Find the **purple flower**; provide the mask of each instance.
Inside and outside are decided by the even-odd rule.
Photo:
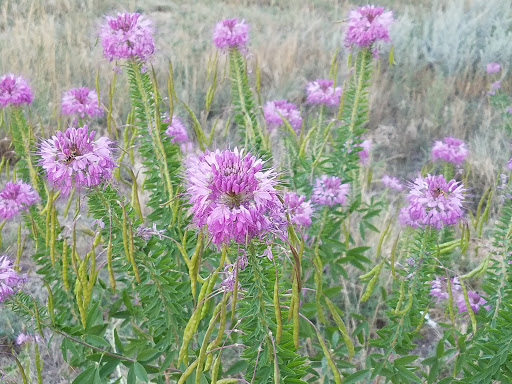
[[[430,295],[436,298],[436,303],[438,304],[444,301],[449,299],[448,286],[447,282],[445,277],[436,277],[435,280],[431,281],[431,286]],[[458,296],[459,292],[463,292],[459,282],[458,278],[451,278],[452,297],[453,297],[455,301]]]
[[[29,334],[21,333],[17,336],[16,341],[16,345],[22,345],[28,343],[38,343],[40,342],[40,338],[37,334],[36,336]]]
[[[188,136],[187,131],[182,121],[174,114],[171,122],[170,118],[166,118],[161,121],[166,123],[170,123],[168,127],[165,132],[171,139],[172,143],[180,144],[190,141]]]
[[[226,19],[218,22],[215,27],[213,35],[213,40],[217,48],[225,51],[231,49],[237,49],[243,52],[246,50],[246,46],[248,42],[248,35],[249,25],[247,25],[243,19],[240,23],[236,17],[231,19]]]
[[[345,45],[348,47],[355,45],[365,48],[369,47],[377,41],[382,40],[386,42],[390,42],[389,29],[394,20],[392,11],[384,12],[384,7],[376,7],[373,5],[366,5],[368,6],[359,7],[349,13],[349,17],[348,26],[345,39]]]
[[[367,139],[357,145],[362,148],[362,150],[358,152],[359,157],[361,165],[366,166],[368,165],[370,148],[371,148],[371,140]]]
[[[106,16],[106,23],[102,25],[100,35],[104,56],[110,61],[121,59],[138,59],[144,62],[153,55],[155,48],[153,37],[153,30],[151,21],[146,19],[138,13],[118,13],[116,17]]]
[[[86,87],[79,88],[73,88],[65,92],[62,99],[62,115],[78,115],[84,119],[86,115],[90,117],[99,116],[103,115],[103,111],[98,104],[98,97],[97,92]]]
[[[214,244],[219,245],[233,240],[239,243],[244,243],[252,238],[261,235],[271,225],[268,216],[280,203],[277,197],[275,174],[272,169],[263,171],[263,161],[235,147],[234,151],[229,150],[210,152],[208,151],[199,156],[189,156],[187,160],[187,195],[192,206],[193,222],[199,228],[206,226]]]
[[[161,239],[162,239],[162,235],[164,234],[165,230],[158,230],[156,226],[156,223],[153,223],[152,228],[141,225],[137,228],[136,235],[136,236],[141,237],[144,241],[148,241],[155,235]]]
[[[322,175],[321,177],[316,179],[315,185],[311,199],[312,201],[321,205],[332,206],[339,204],[344,205],[347,199],[347,195],[350,190],[350,184],[341,184],[341,180],[337,177],[333,176]]]
[[[474,313],[478,313],[480,307],[482,306],[485,310],[490,310],[490,305],[484,305],[488,302],[480,296],[477,292],[471,291],[467,291],[469,302],[471,308]],[[467,312],[467,307],[463,293],[462,292],[457,296],[456,301],[458,308],[458,313],[463,313]]]
[[[420,226],[431,226],[439,229],[445,225],[455,225],[462,216],[463,213],[462,206],[465,190],[463,185],[453,179],[446,183],[443,175],[433,176],[429,174],[426,178],[419,176],[411,185],[411,189],[407,197],[409,204],[407,210],[413,227]],[[400,222],[407,222],[405,218]]]
[[[501,83],[500,81],[496,81],[491,84],[491,90],[487,93],[490,95],[495,95],[497,90],[500,89],[501,89]]]
[[[39,201],[40,197],[30,184],[27,184],[20,181],[15,182],[7,182],[4,189],[0,193],[0,218],[5,219],[11,218],[21,211],[28,209],[29,206],[34,204]]]
[[[4,108],[9,105],[18,106],[25,104],[29,105],[32,103],[33,97],[32,91],[24,78],[20,76],[16,76],[12,74],[7,74],[0,77],[0,107]]]
[[[106,136],[94,141],[95,131],[89,132],[87,125],[79,128],[68,128],[63,134],[60,130],[53,137],[42,142],[39,152],[41,156],[40,165],[46,170],[47,176],[51,184],[66,194],[74,187],[93,187],[99,185],[102,181],[111,179],[113,170],[116,166],[112,154],[111,142]]]
[[[309,201],[304,201],[306,200],[306,196],[299,195],[294,192],[286,192],[284,195],[284,204],[286,211],[289,215],[291,223],[299,227],[307,227],[311,226],[313,210]]]
[[[499,63],[493,62],[489,63],[488,62],[486,69],[487,69],[487,73],[490,74],[497,73],[501,71],[501,67]]]
[[[299,134],[302,123],[302,119],[299,111],[296,105],[285,100],[278,100],[274,101],[270,101],[265,104],[263,108],[265,120],[270,130],[272,130],[278,127],[283,124],[283,117],[287,120],[296,133]]]
[[[334,82],[330,80],[322,79],[318,79],[308,83],[306,88],[307,96],[306,103],[317,105],[336,106],[339,104],[342,91],[342,87],[338,87],[334,88]]]
[[[393,177],[388,175],[384,175],[381,180],[382,183],[388,188],[394,189],[394,190],[398,191],[402,191],[404,187],[403,186],[400,181],[397,177]]]
[[[7,256],[3,255],[4,256],[0,256],[0,302],[4,301],[15,292],[15,290],[24,280],[14,269],[13,263],[11,261]]]
[[[441,141],[436,141],[433,146],[431,154],[433,161],[440,160],[459,165],[463,164],[468,155],[469,151],[467,145],[461,140],[451,137],[446,137]]]
[[[408,226],[413,228],[417,228],[419,225],[417,221],[412,219],[409,211],[409,207],[402,207],[399,213],[398,220],[401,226]]]

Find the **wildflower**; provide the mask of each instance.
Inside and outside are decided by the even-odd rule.
[[[302,123],[302,119],[299,111],[296,105],[292,103],[287,102],[287,100],[268,101],[263,108],[265,120],[270,130],[274,129],[278,127],[283,124],[283,117],[287,120],[296,133],[299,134]]]
[[[355,45],[364,48],[368,48],[377,41],[382,40],[386,42],[390,42],[389,29],[394,20],[392,11],[384,12],[384,7],[376,7],[373,5],[367,5],[351,11],[349,15],[348,27],[345,39],[345,45],[348,47]]]
[[[66,194],[74,187],[93,187],[98,185],[103,181],[111,179],[113,170],[116,166],[112,156],[112,143],[106,136],[94,141],[95,131],[89,133],[88,125],[78,128],[69,128],[63,133],[59,131],[49,139],[42,142],[39,152],[41,156],[40,165],[46,170],[47,176],[51,184]]]
[[[76,114],[83,118],[87,116],[91,117],[103,115],[103,111],[98,104],[98,96],[97,92],[86,87],[81,87],[79,88],[73,88],[65,92],[62,99],[62,114],[67,115],[72,115]]]
[[[310,201],[305,201],[307,197],[299,195],[294,192],[288,192],[284,194],[284,206],[286,211],[289,215],[291,223],[297,226],[302,227],[309,227],[312,221],[311,219],[313,212]]]
[[[436,141],[433,146],[431,154],[433,161],[441,160],[458,165],[460,165],[464,162],[468,155],[469,151],[466,144],[461,140],[451,137],[446,137],[441,141]]]
[[[487,93],[490,95],[495,95],[497,90],[500,89],[501,89],[501,83],[500,81],[496,81],[491,84],[491,90]]]
[[[483,308],[490,311],[490,305],[484,305],[488,302],[480,296],[477,292],[471,291],[467,291],[467,295],[469,300],[470,307],[474,313],[478,313],[480,307],[485,307]],[[463,293],[461,292],[457,297],[456,301],[458,309],[458,313],[463,313],[467,312],[467,307]]]
[[[431,289],[429,294],[436,298],[436,303],[438,304],[444,301],[449,299],[448,286],[447,282],[445,277],[436,277],[435,280],[431,281]],[[452,292],[452,297],[458,297],[459,291],[460,293],[462,289],[460,285],[458,278],[451,278],[450,280]]]
[[[208,151],[199,156],[190,156],[187,160],[187,193],[192,209],[194,224],[199,228],[206,226],[214,244],[219,245],[233,240],[239,243],[244,243],[254,237],[262,234],[271,225],[268,215],[278,205],[277,192],[274,187],[276,183],[273,169],[263,171],[263,161],[242,150],[235,148],[234,152],[229,150],[210,152]]]
[[[358,152],[359,157],[361,165],[366,166],[368,165],[370,148],[371,148],[371,141],[368,139],[360,143],[358,146],[362,148],[362,150]]]
[[[166,230],[158,230],[156,226],[156,223],[153,223],[152,228],[141,225],[137,228],[136,235],[136,236],[141,237],[144,241],[148,241],[152,238],[151,237],[155,235],[159,237],[159,239],[162,239],[163,234]]]
[[[32,91],[24,78],[20,76],[16,76],[12,74],[7,74],[0,77],[0,107],[4,108],[9,105],[18,106],[25,104],[29,105],[32,103],[33,97]]]
[[[311,199],[314,202],[323,205],[329,206],[333,206],[337,204],[345,205],[350,188],[350,184],[341,184],[341,180],[337,177],[333,176],[322,175],[321,177],[316,179],[315,185]]]
[[[397,177],[393,177],[388,175],[384,175],[381,180],[382,183],[388,188],[393,189],[397,191],[402,191],[404,187],[403,186],[400,181]]]
[[[463,185],[453,179],[446,183],[443,175],[433,176],[429,174],[426,178],[419,176],[411,185],[411,189],[407,197],[409,204],[407,208],[411,221],[417,226],[431,226],[439,229],[445,225],[455,225],[462,216],[462,206],[465,190]]]
[[[118,13],[116,17],[107,16],[106,21],[101,28],[100,35],[104,56],[110,61],[121,59],[138,59],[144,62],[153,55],[155,48],[153,37],[153,30],[151,21],[146,19],[138,13]]]
[[[269,261],[272,261],[273,259],[273,254],[272,249],[270,245],[267,245],[267,248],[266,248],[261,256],[262,257],[267,257]]]
[[[310,104],[317,105],[336,106],[339,104],[342,91],[342,87],[334,87],[334,82],[330,80],[322,79],[317,79],[316,81],[308,82],[306,89],[307,93],[307,97],[306,102]]]
[[[22,345],[28,343],[38,343],[40,342],[40,338],[38,335],[34,335],[36,336],[29,334],[21,333],[17,336],[16,341],[16,345]]]
[[[488,74],[490,74],[497,73],[501,71],[501,67],[499,63],[493,62],[489,63],[488,62],[486,69]]]
[[[213,35],[213,40],[218,49],[222,50],[237,49],[242,52],[246,50],[246,46],[248,42],[248,34],[249,26],[243,19],[240,23],[236,17],[231,19],[226,19],[218,22],[215,27]]]
[[[7,256],[3,255],[4,256],[0,256],[0,302],[4,301],[15,292],[15,290],[23,281],[23,279],[14,269],[13,263],[11,261]]]
[[[5,219],[11,218],[21,211],[26,210],[32,205],[39,201],[40,197],[30,184],[23,183],[21,180],[16,182],[7,182],[4,188],[0,193],[0,218]]]
[[[97,220],[93,220],[92,224],[91,224],[95,231],[98,232],[99,232],[104,229],[105,225],[102,219],[95,219]]]
[[[171,138],[171,142],[177,144],[186,142],[190,141],[185,127],[182,121],[177,116],[173,115],[172,122],[171,122],[170,118],[166,118],[161,121],[166,123],[170,123],[168,127],[164,133]]]

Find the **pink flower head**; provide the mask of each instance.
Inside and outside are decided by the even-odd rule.
[[[173,115],[172,121],[168,118],[161,120],[166,123],[171,122],[165,132],[170,138],[171,142],[178,144],[185,143],[189,141],[189,137],[188,136],[187,131],[182,121],[175,115]]]
[[[339,105],[340,99],[342,92],[342,87],[338,87],[334,88],[334,82],[330,80],[322,79],[318,79],[308,83],[306,89],[307,93],[307,97],[306,102],[310,104],[318,105],[335,106]]]
[[[339,204],[344,205],[347,199],[347,196],[350,190],[350,184],[341,184],[341,180],[337,177],[333,176],[322,175],[321,177],[316,179],[315,185],[311,199],[312,201],[321,205],[332,206]]]
[[[407,208],[410,219],[415,225],[411,226],[431,226],[439,229],[445,225],[455,225],[462,216],[463,213],[462,206],[465,190],[463,185],[453,179],[446,183],[443,175],[433,176],[429,174],[426,178],[419,176],[411,185],[411,189],[407,197],[409,204]],[[407,222],[404,217],[403,222]]]
[[[246,46],[248,42],[248,34],[249,26],[243,19],[240,23],[236,17],[231,19],[224,19],[216,24],[213,35],[213,40],[217,48],[225,51],[231,49],[237,49],[242,52],[246,50]]]
[[[484,305],[488,302],[480,296],[477,292],[471,291],[467,291],[469,302],[471,308],[474,313],[478,313],[480,307],[482,306],[485,310],[490,310],[490,305]],[[463,313],[467,312],[467,307],[463,293],[462,292],[457,296],[456,300],[458,308],[458,313]]]
[[[4,108],[9,105],[18,106],[25,104],[30,105],[33,99],[33,95],[31,90],[28,84],[24,78],[20,76],[16,76],[12,74],[7,74],[0,77],[0,107]]]
[[[94,141],[95,131],[89,132],[88,125],[78,128],[69,128],[63,133],[59,131],[49,139],[42,141],[39,152],[41,156],[40,165],[46,170],[47,176],[51,184],[66,194],[74,187],[93,187],[99,185],[102,181],[111,179],[113,170],[116,166],[112,154],[111,141],[106,137],[101,137]]]
[[[371,148],[371,140],[367,139],[357,145],[362,148],[362,150],[358,152],[359,157],[361,165],[366,166],[368,165],[370,148]]]
[[[65,92],[62,99],[62,114],[67,115],[77,115],[84,119],[86,116],[93,117],[103,115],[103,111],[98,104],[98,97],[97,92],[86,87],[79,88],[73,88]]]
[[[20,181],[15,182],[7,182],[4,189],[0,193],[0,218],[5,219],[11,218],[21,211],[28,209],[29,206],[39,201],[40,197],[30,184],[27,184]]]
[[[278,100],[274,101],[270,101],[265,104],[263,108],[265,120],[270,130],[272,130],[278,127],[283,124],[283,117],[287,120],[296,133],[299,134],[302,123],[302,119],[299,111],[296,105],[292,103],[287,102],[287,100]]]
[[[199,156],[190,156],[187,160],[187,193],[192,209],[194,224],[199,228],[206,226],[214,244],[219,245],[233,240],[239,243],[244,243],[252,238],[263,234],[271,225],[268,215],[280,204],[277,196],[275,175],[272,169],[263,171],[263,161],[235,147],[234,151],[229,150],[210,152],[208,151]]]
[[[496,81],[491,84],[491,88],[488,92],[489,95],[495,95],[497,90],[500,89],[501,89],[501,83],[500,81]]]
[[[13,264],[7,256],[3,255],[4,256],[0,256],[0,302],[2,302],[14,293],[16,288],[23,282],[23,279],[14,268]]]
[[[447,282],[445,277],[436,277],[435,280],[431,281],[431,286],[430,295],[436,298],[436,303],[438,304],[444,301],[449,299],[448,286]],[[450,281],[451,282],[452,296],[455,301],[458,295],[462,290],[458,278],[451,278]]]
[[[311,226],[313,210],[309,201],[306,201],[306,196],[299,195],[294,192],[286,192],[284,195],[284,204],[286,211],[289,215],[292,224],[301,227],[307,227]]]
[[[138,13],[118,13],[116,17],[107,16],[106,21],[101,28],[100,35],[104,56],[110,61],[121,59],[129,59],[136,58],[144,62],[153,55],[155,48],[153,37],[153,30],[151,21],[146,19]]]
[[[446,137],[441,141],[437,141],[435,142],[431,153],[433,161],[441,160],[458,165],[463,164],[468,155],[469,151],[467,145],[461,140],[451,137]]]
[[[397,191],[402,191],[404,187],[403,186],[400,181],[397,177],[393,177],[388,175],[384,175],[381,180],[382,183],[388,188],[393,189]]]
[[[384,7],[376,7],[373,5],[367,5],[351,11],[349,17],[348,26],[345,39],[345,45],[348,47],[355,45],[365,48],[369,47],[377,41],[382,40],[386,42],[390,42],[389,31],[389,27],[394,21],[393,14],[391,11],[385,12]]]
[[[490,62],[492,63],[488,63],[486,69],[487,69],[487,73],[490,74],[496,73],[500,72],[501,68],[500,64],[495,62]]]
[[[37,334],[36,336],[29,334],[21,333],[17,336],[16,341],[16,345],[22,345],[28,343],[38,343],[40,342],[40,338]]]

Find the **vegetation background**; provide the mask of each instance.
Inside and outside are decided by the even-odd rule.
[[[52,132],[69,122],[60,118],[60,104],[63,91],[78,86],[94,87],[97,75],[101,95],[107,100],[108,87],[113,75],[113,64],[105,60],[97,40],[98,31],[104,15],[122,11],[141,12],[154,22],[157,51],[153,63],[161,85],[165,86],[172,60],[178,97],[200,115],[206,92],[206,67],[215,50],[211,36],[216,21],[228,17],[244,18],[250,26],[249,65],[258,64],[262,74],[261,93],[262,101],[285,98],[299,105],[305,100],[306,81],[328,77],[332,58],[336,51],[347,60],[349,52],[343,45],[344,19],[354,6],[366,3],[331,0],[227,0],[223,1],[203,0],[191,1],[148,0],[144,1],[115,0],[0,0],[0,73],[21,74],[30,81],[36,98],[29,112],[44,133]],[[449,135],[466,140],[470,148],[469,162],[475,185],[469,196],[470,202],[476,200],[510,157],[510,145],[500,127],[503,115],[489,104],[487,92],[494,79],[485,73],[486,63],[494,61],[501,64],[502,91],[509,92],[511,85],[508,76],[512,59],[512,2],[501,0],[382,0],[377,4],[393,10],[396,20],[391,32],[396,66],[390,67],[387,60],[389,47],[381,51],[381,60],[371,92],[371,116],[368,135],[372,140],[373,174],[376,182],[384,172],[411,180],[429,156],[433,141]],[[73,375],[55,349],[52,360],[45,361],[45,375],[50,383],[68,383]],[[114,104],[114,120],[120,127],[130,107],[125,73],[118,78]],[[229,84],[219,88],[210,118],[222,117],[229,102]],[[12,336],[21,326],[8,314],[0,311],[0,337]],[[10,151],[8,140],[1,140],[1,151]],[[346,68],[341,68],[338,74],[339,84],[346,75]],[[0,368],[5,369],[7,362],[0,358]],[[187,116],[178,105],[178,115]],[[98,126],[105,126],[106,121],[100,119]]]

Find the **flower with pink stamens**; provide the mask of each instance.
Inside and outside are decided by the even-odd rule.
[[[344,205],[347,199],[347,196],[350,190],[350,184],[342,184],[340,179],[334,176],[322,175],[321,177],[316,179],[314,188],[313,189],[313,193],[311,198],[312,202],[317,203],[321,205],[332,206],[339,204]]]
[[[342,87],[334,87],[334,82],[330,80],[322,79],[318,79],[308,83],[306,89],[307,93],[307,97],[306,102],[310,104],[317,105],[335,106],[339,105],[340,99],[342,92]]]
[[[7,74],[0,77],[0,107],[3,108],[9,105],[16,106],[20,106],[24,104],[30,105],[33,99],[33,95],[31,90],[26,80],[21,76],[16,76],[12,74]]]
[[[302,122],[302,118],[298,109],[296,105],[285,100],[268,101],[263,107],[264,115],[265,120],[269,129],[272,130],[280,126],[284,123],[283,118],[287,120],[295,132],[299,135]]]
[[[436,141],[432,149],[432,153],[431,153],[433,161],[441,160],[458,165],[463,164],[469,153],[467,145],[461,140],[451,137],[446,137],[441,141]]]
[[[360,47],[367,48],[373,44],[380,40],[387,42],[390,42],[389,31],[390,26],[394,21],[393,14],[391,11],[385,12],[384,7],[377,7],[373,5],[367,5],[351,11],[349,14],[348,26],[345,39],[345,45],[348,47],[355,45]]]
[[[248,43],[249,35],[248,37],[249,25],[243,20],[239,22],[237,18],[232,18],[230,19],[225,19],[218,22],[215,27],[213,35],[213,40],[218,49],[225,51],[231,49],[237,49],[240,51],[244,52]]]
[[[78,88],[73,88],[65,92],[62,99],[62,108],[61,110],[63,115],[77,115],[84,119],[87,115],[88,117],[103,116],[103,110],[99,105],[97,92],[86,87],[82,87]]]
[[[30,184],[23,183],[21,180],[16,182],[7,182],[4,189],[0,193],[0,218],[5,219],[11,218],[20,212],[29,209],[27,208],[40,200],[40,197]]]

